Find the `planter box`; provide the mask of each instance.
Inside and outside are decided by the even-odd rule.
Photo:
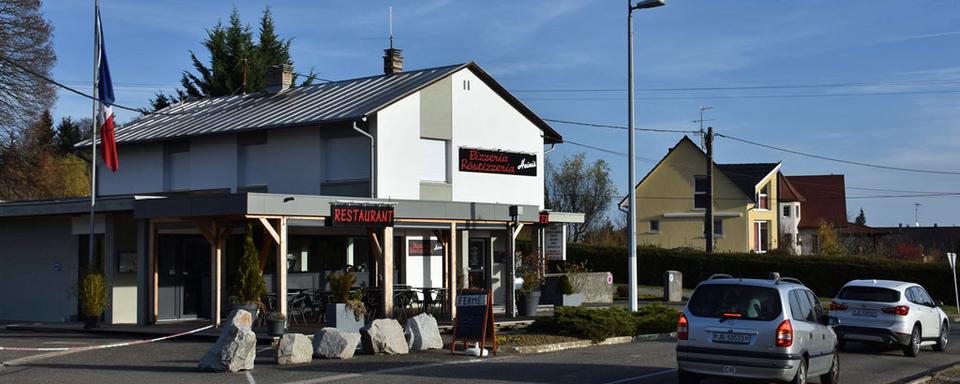
[[[559,305],[564,306],[572,307],[581,306],[584,300],[584,294],[580,293],[567,294],[561,295],[561,301]]]
[[[347,307],[347,305],[343,303],[331,303],[327,305],[325,315],[327,326],[350,332],[358,332],[364,325],[364,321],[363,317],[357,320],[353,310]]]

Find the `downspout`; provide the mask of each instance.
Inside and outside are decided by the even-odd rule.
[[[359,128],[357,120],[352,122],[352,129],[370,140],[370,169],[369,186],[370,198],[376,198],[376,169],[375,162],[376,140],[372,135]]]
[[[556,149],[554,143],[551,143],[550,146],[550,148],[546,149],[543,154],[545,156]]]

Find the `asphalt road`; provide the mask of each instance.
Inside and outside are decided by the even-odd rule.
[[[14,364],[0,368],[0,383],[59,383],[66,382],[191,384],[196,383],[408,383],[585,383],[608,384],[634,383],[655,384],[676,383],[674,343],[670,341],[649,342],[595,347],[534,355],[504,355],[479,359],[452,355],[441,350],[402,356],[361,356],[349,361],[321,360],[298,366],[278,366],[272,363],[271,351],[265,349],[258,357],[256,369],[250,373],[224,374],[198,372],[195,364],[212,343],[203,341],[167,341],[158,343],[72,353],[53,353],[0,351],[0,361]],[[960,361],[960,344],[954,345],[945,353],[934,352],[925,347],[918,358],[906,358],[897,350],[879,350],[852,344],[841,356],[841,378],[843,383],[890,383],[931,369]],[[129,340],[122,338],[106,338],[82,334],[15,332],[0,332],[0,346],[63,347],[94,345]],[[953,341],[960,343],[960,332],[954,332]],[[714,380],[705,383],[732,383]]]

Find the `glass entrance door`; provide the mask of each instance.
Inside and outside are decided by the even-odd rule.
[[[191,319],[209,317],[210,299],[210,246],[204,238],[198,235],[160,235],[158,245],[158,320]]]
[[[485,267],[488,252],[486,239],[473,238],[469,240],[468,261],[468,272],[469,270],[468,282],[470,288],[486,288],[488,285],[486,280]]]

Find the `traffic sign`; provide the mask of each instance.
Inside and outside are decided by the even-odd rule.
[[[955,270],[956,268],[956,260],[957,254],[955,253],[949,252],[948,251],[947,256],[951,269]]]

